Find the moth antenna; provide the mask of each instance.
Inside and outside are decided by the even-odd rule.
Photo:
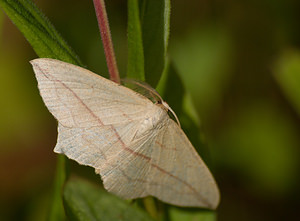
[[[142,88],[143,88],[149,92],[150,92],[150,93],[153,97],[156,96],[161,102],[162,103],[163,103],[163,99],[162,98],[159,94],[158,92],[145,82],[131,79],[125,79],[127,78],[120,80],[125,83],[129,83],[134,84]]]
[[[177,116],[170,106],[165,102],[159,94],[158,92],[145,82],[140,82],[135,80],[129,79],[122,79],[123,83],[124,82],[135,84],[147,90],[151,93],[155,95],[155,96],[159,98],[161,104],[169,110],[175,118],[180,128],[181,126],[181,125]]]
[[[167,102],[162,101],[163,106],[167,108],[172,114],[175,118],[177,122],[177,123],[181,129],[181,125],[177,116],[170,106],[166,103]]]

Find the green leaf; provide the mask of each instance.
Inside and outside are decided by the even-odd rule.
[[[182,111],[183,103],[183,99],[185,92],[185,90],[181,80],[178,74],[174,68],[173,62],[169,64],[166,64],[166,68],[157,86],[157,90],[163,98],[170,106],[173,110],[178,116],[181,115]]]
[[[122,220],[135,221],[140,220],[149,221],[153,220],[144,212],[140,209],[131,205],[125,201],[120,199],[93,185],[84,181],[78,180],[68,181],[65,187],[64,194],[64,199],[66,211],[67,215],[70,220],[86,221],[93,220],[109,221],[114,220]]]
[[[175,221],[215,221],[217,220],[216,213],[217,212],[205,210],[189,209],[181,209],[173,207],[171,207],[169,212],[170,214],[170,220]]]
[[[63,206],[62,195],[62,188],[65,182],[67,175],[67,171],[63,168],[65,168],[66,160],[65,156],[61,155],[58,155],[57,160],[57,166],[55,179],[54,186],[52,202],[47,220],[50,221],[65,220],[65,214]]]
[[[294,106],[295,108],[298,112],[299,115],[300,113],[300,52],[298,51],[290,51],[292,50],[285,52],[281,57],[274,68],[275,76],[282,89],[286,96]]]
[[[154,88],[156,87],[162,74],[166,64],[166,58],[168,42],[169,35],[170,19],[170,0],[152,1],[154,0],[142,0],[141,9],[141,14],[142,34],[143,38],[144,60],[144,64],[145,76],[146,82],[150,84]]]
[[[39,57],[45,57],[57,59],[67,62],[79,65],[83,65],[82,64],[77,56],[73,51],[66,43],[58,33],[53,26],[49,21],[33,3],[29,0],[0,0],[0,5],[8,16],[23,34],[28,41],[31,45]]]
[[[73,51],[66,43],[48,20],[30,0],[0,0],[0,5],[12,21],[20,30],[31,45],[39,57],[48,57],[79,65],[82,65],[81,61]],[[65,218],[62,200],[62,187],[66,179],[65,160],[64,156],[58,156],[57,165],[57,170],[54,185],[52,203],[49,210],[48,220],[62,220]]]
[[[144,57],[142,37],[141,25],[140,21],[138,0],[128,0],[128,56],[127,77],[130,78],[145,81],[144,70]]]
[[[200,127],[199,125],[200,123],[196,113],[195,107],[193,105],[189,95],[187,94],[181,79],[178,73],[175,69],[172,61],[166,68],[163,74],[157,87],[157,90],[163,98],[169,105],[179,118],[181,125],[183,129],[186,133],[196,149],[205,160],[209,159],[208,154],[206,147],[201,139]]]

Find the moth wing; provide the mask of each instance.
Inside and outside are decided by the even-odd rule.
[[[103,125],[108,125],[129,122],[133,120],[143,119],[147,110],[154,104],[151,101],[139,94],[129,89],[104,78],[87,70],[71,64],[52,59],[44,58],[31,61],[38,83],[41,95],[45,103],[49,110],[61,124],[67,127],[89,127]]]
[[[134,198],[152,195],[169,203],[182,206],[195,206],[215,208],[219,201],[219,193],[215,182],[207,167],[196,152],[186,136],[174,121],[170,120],[160,129],[155,132],[143,136],[138,139],[134,139],[134,135],[145,117],[145,113],[153,110],[154,104],[146,98],[129,89],[114,83],[87,70],[67,63],[51,59],[35,59],[32,63],[38,82],[41,95],[50,112],[59,120],[59,134],[55,152],[62,153],[82,164],[94,167],[101,176],[105,186],[108,190],[126,198]]]
[[[215,209],[219,202],[219,191],[215,181],[211,173],[190,142],[182,130],[171,118],[153,142],[151,166],[148,177],[149,179],[147,189],[148,193],[166,202],[180,206],[186,206],[203,207]]]
[[[99,127],[83,128],[69,128],[59,124],[58,141],[54,151],[58,153],[65,154],[67,157],[76,161],[80,164],[87,165],[95,168],[96,172],[100,174],[105,188],[110,192],[112,192],[124,198],[131,199],[146,196],[147,175],[150,168],[151,153],[153,149],[146,147],[152,136],[143,136],[138,139],[134,139],[135,132],[139,129],[140,125],[135,122],[132,122],[127,124],[111,125]]]
[[[105,162],[116,154],[122,145],[121,141],[119,137],[123,137],[124,140],[129,136],[128,131],[132,130],[133,123],[122,125],[116,126],[114,127],[110,125],[95,127],[87,127],[83,128],[79,127],[66,127],[59,123],[58,126],[58,136],[57,143],[54,149],[54,152],[64,154],[69,158],[76,161],[80,164],[90,166],[95,168],[100,169]]]
[[[105,167],[98,171],[100,173],[105,189],[123,198],[128,199],[132,199],[144,197],[150,195],[147,191],[147,185],[150,167],[151,167],[151,158],[152,148],[149,144],[155,135],[151,134],[150,136],[145,136],[141,138],[136,140],[132,143],[127,148],[123,148],[115,157],[106,162]]]

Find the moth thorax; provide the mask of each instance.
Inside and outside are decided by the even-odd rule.
[[[143,120],[135,136],[135,137],[139,137],[147,134],[148,132],[153,133],[153,130],[158,130],[163,127],[164,123],[164,121],[168,119],[168,115],[166,111],[163,109],[159,107],[160,108],[155,108],[153,111],[149,111],[146,118]]]

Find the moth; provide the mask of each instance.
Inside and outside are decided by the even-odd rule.
[[[211,173],[179,125],[168,116],[169,107],[165,101],[154,103],[144,96],[128,88],[113,82],[78,66],[52,59],[42,58],[31,61],[38,83],[41,96],[46,106],[58,122],[58,140],[54,152],[66,155],[69,158],[76,161],[80,164],[93,167],[101,177],[106,190],[126,199],[131,199],[145,197],[150,195],[170,204],[186,207],[202,207],[214,209],[218,206],[220,195],[217,185]]]

